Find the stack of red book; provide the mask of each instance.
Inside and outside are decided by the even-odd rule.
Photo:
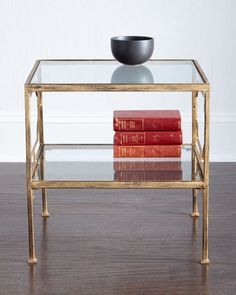
[[[170,157],[180,157],[181,155],[182,136],[180,111],[176,110],[123,110],[119,111],[114,111],[113,118],[113,127],[115,132],[114,137],[114,158],[128,158],[153,157],[157,158]]]

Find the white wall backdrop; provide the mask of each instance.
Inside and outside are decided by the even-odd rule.
[[[177,0],[148,0],[144,1],[130,0],[102,0],[98,1],[86,0],[59,0],[55,1],[41,0],[0,0],[0,161],[25,161],[24,142],[24,107],[23,86],[27,76],[36,59],[45,58],[112,58],[110,50],[110,37],[117,35],[147,35],[155,37],[155,47],[153,58],[193,58],[198,60],[206,73],[211,83],[211,142],[210,157],[212,161],[236,161],[236,154],[235,150],[236,142],[234,133],[236,129],[236,57],[236,24],[235,20],[236,10],[236,0]],[[185,94],[162,94],[160,99],[156,99],[156,94],[141,94],[133,93],[119,94],[115,93],[83,94],[65,94],[45,94],[45,103],[47,138],[51,142],[60,140],[82,142],[112,142],[112,110],[117,108],[167,108],[175,106],[181,110],[184,122],[183,126],[186,142],[190,136],[191,127],[190,122],[190,96]]]

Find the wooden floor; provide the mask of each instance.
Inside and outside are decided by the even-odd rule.
[[[51,294],[90,294],[103,295],[130,294],[135,295],[192,294],[236,295],[236,163],[219,163],[211,165],[210,194],[210,257],[212,264],[204,267],[198,263],[201,255],[201,218],[195,221],[189,215],[191,204],[191,190],[79,190],[49,191],[49,206],[51,217],[45,220],[40,216],[41,206],[39,193],[36,194],[35,203],[36,248],[38,261],[37,267],[30,267],[26,264],[28,252],[25,183],[25,168],[23,164],[0,164],[0,294]]]

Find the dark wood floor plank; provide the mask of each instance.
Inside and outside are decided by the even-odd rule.
[[[191,190],[53,190],[49,192],[49,209],[52,217],[45,220],[40,217],[41,206],[40,193],[36,192],[35,207],[36,248],[39,262],[36,267],[29,267],[26,262],[27,254],[27,219],[25,185],[25,164],[3,163],[0,166],[0,294],[97,294],[130,294],[134,295],[171,294],[222,294],[230,295],[236,294],[236,185],[235,181],[236,163],[215,163],[211,165],[210,194],[210,257],[213,263],[208,266],[201,266],[198,262],[201,255],[201,219],[195,221],[189,217],[191,205]]]

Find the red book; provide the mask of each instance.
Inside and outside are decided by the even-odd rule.
[[[113,127],[115,131],[123,130],[126,131],[172,131],[181,130],[181,121],[180,112],[177,110],[119,110],[113,112]]]
[[[122,161],[118,160],[113,162],[113,170],[119,171],[122,170],[128,171],[137,170],[152,170],[171,171],[177,171],[181,170],[181,161],[177,160],[178,161],[140,161],[130,160]]]
[[[181,146],[177,145],[154,145],[134,146],[121,146],[115,145],[113,146],[114,152],[114,157],[117,158],[123,157],[128,158],[151,157],[180,157],[181,155]]]
[[[130,132],[119,131],[115,132],[114,137],[114,144],[119,145],[181,145],[182,143],[182,131],[180,130],[178,131],[160,131],[154,132],[150,131],[140,132],[136,132],[128,131]]]
[[[182,170],[178,171],[150,171],[146,170],[142,171],[138,170],[137,171],[133,170],[135,171],[115,171],[114,176],[114,180],[119,181],[181,181],[182,179]]]

